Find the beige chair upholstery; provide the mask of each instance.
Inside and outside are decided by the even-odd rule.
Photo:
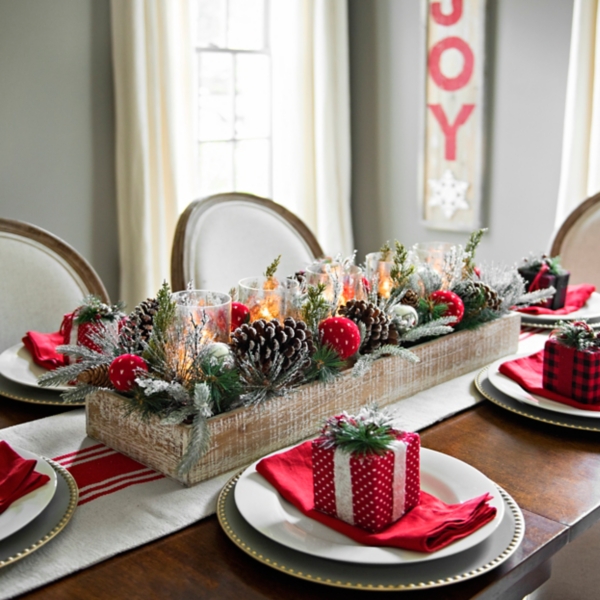
[[[0,219],[0,352],[18,343],[28,330],[47,332],[58,331],[63,315],[73,310],[87,294],[94,293],[108,303],[108,295],[101,281],[90,265],[71,247],[55,236],[35,226],[17,221]]]
[[[587,199],[569,215],[558,231],[552,243],[550,252],[551,256],[560,256],[562,265],[571,272],[570,283],[574,284],[585,283],[593,283],[600,291],[600,193]]]
[[[227,292],[243,278],[261,275],[269,264],[281,253],[282,258],[278,273],[289,276],[323,254],[320,245],[306,225],[297,217],[281,206],[267,199],[243,193],[228,193],[213,196],[191,203],[179,219],[172,252],[171,275],[173,290],[183,290],[190,281],[195,288]]]

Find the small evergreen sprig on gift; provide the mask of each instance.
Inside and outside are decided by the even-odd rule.
[[[568,273],[560,264],[560,256],[550,257],[543,253],[541,254],[532,254],[528,257],[524,259],[520,268],[526,270],[530,270],[536,272],[540,270],[544,265],[548,268],[548,272],[553,275],[558,276]]]
[[[563,345],[582,351],[589,350],[595,350],[600,349],[600,339],[592,327],[586,321],[576,321],[572,322],[562,322],[552,333],[555,339]]]
[[[124,307],[123,301],[113,305],[106,305],[98,296],[92,295],[87,295],[82,301],[81,306],[77,309],[74,320],[77,325],[81,325],[87,323],[95,322],[99,319],[104,319],[108,321],[113,321],[121,318],[125,316],[122,311]]]
[[[345,452],[360,456],[365,456],[373,454],[381,455],[388,451],[392,442],[396,440],[398,432],[394,429],[391,417],[387,411],[381,411],[375,406],[370,407],[363,407],[354,417],[345,412],[327,419],[317,442],[325,449],[332,449],[339,448]]]

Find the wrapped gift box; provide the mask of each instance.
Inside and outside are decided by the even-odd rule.
[[[565,307],[567,289],[569,281],[570,273],[566,273],[562,275],[556,275],[546,272],[540,276],[535,289],[545,289],[549,287],[554,287],[556,292],[553,296],[539,305],[544,308],[555,310]],[[538,270],[519,268],[518,271],[526,282],[526,286],[528,290],[538,275]]]
[[[323,448],[320,437],[312,442],[313,475],[315,508],[371,532],[378,532],[397,520],[404,514],[420,502],[420,473],[419,469],[420,439],[418,434],[404,432],[398,434],[397,441],[392,443],[392,448],[381,454],[354,455],[340,448]]]
[[[543,386],[547,389],[555,392],[584,404],[600,405],[600,350],[579,350],[565,345],[554,339],[550,339],[545,343],[543,371]]]
[[[189,425],[163,425],[156,416],[145,419],[128,411],[126,400],[114,392],[99,391],[87,396],[86,406],[88,435],[146,465],[187,485],[191,485],[233,469],[242,467],[270,453],[318,434],[325,418],[343,411],[353,412],[374,402],[383,407],[424,390],[482,367],[499,358],[517,352],[521,315],[513,313],[472,330],[453,333],[410,348],[420,359],[420,363],[412,363],[397,357],[386,357],[375,361],[371,370],[358,379],[348,370],[331,384],[312,383],[297,388],[288,396],[275,398],[256,406],[238,409],[212,417],[207,422],[211,440],[209,450],[184,478],[177,475],[177,467],[189,443],[192,431]]]

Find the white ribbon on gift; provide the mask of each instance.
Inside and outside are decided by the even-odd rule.
[[[350,466],[351,454],[336,447],[334,454],[334,472],[336,511],[338,518],[354,525],[352,483]],[[394,454],[394,461],[392,491],[393,497],[392,520],[397,520],[403,515],[405,507],[405,490],[407,443],[396,439],[390,445],[390,449]]]

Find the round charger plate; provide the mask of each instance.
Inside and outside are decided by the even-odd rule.
[[[257,561],[277,570],[298,578],[335,587],[379,591],[404,591],[440,587],[474,578],[495,568],[508,559],[516,550],[523,539],[525,527],[522,513],[515,501],[504,490],[498,488],[505,505],[504,517],[496,532],[478,545],[461,553],[442,559],[414,564],[394,565],[370,565],[334,561],[306,554],[279,544],[264,536],[246,522],[237,508],[234,497],[234,490],[241,473],[232,478],[225,486],[219,495],[217,507],[218,520],[225,533],[234,544]]]
[[[488,368],[488,378],[490,382],[496,389],[510,397],[523,403],[550,411],[565,414],[596,419],[600,419],[600,411],[583,410],[572,406],[553,401],[538,395],[529,393],[516,382],[499,372],[500,365],[508,361],[505,357],[491,364]],[[525,355],[516,358],[521,358]]]
[[[600,422],[596,419],[569,414],[552,412],[541,408],[518,401],[497,389],[491,383],[488,376],[488,367],[484,367],[478,374],[475,379],[476,388],[483,397],[495,404],[511,412],[531,419],[550,424],[580,430],[600,432]]]
[[[7,538],[0,541],[0,568],[7,566],[31,554],[58,535],[71,519],[77,506],[79,495],[78,489],[73,477],[64,467],[53,461],[46,458],[47,463],[53,468],[57,475],[57,485],[56,492],[50,503],[43,512],[26,526]]]
[[[15,452],[25,459],[36,460],[36,472],[49,476],[49,481],[35,490],[13,502],[5,511],[0,514],[0,541],[13,534],[24,527],[39,515],[48,505],[51,501],[55,493],[57,484],[57,477],[55,471],[46,460],[30,452],[22,450],[17,448],[13,448]]]
[[[46,374],[48,370],[36,364],[33,360],[32,356],[22,343],[18,343],[0,354],[0,374],[7,379],[19,384],[36,389],[42,389],[57,392],[67,391],[72,388],[69,386],[63,386],[41,387],[38,383],[38,378],[42,375]]]
[[[85,406],[85,402],[66,402],[62,399],[60,394],[55,391],[49,391],[51,389],[26,387],[9,380],[0,375],[0,395],[11,399],[29,403],[47,405],[70,407],[78,407]]]
[[[462,552],[480,543],[494,533],[502,521],[504,512],[504,502],[495,484],[475,468],[451,456],[422,447],[420,457],[421,488],[449,504],[457,504],[486,493],[492,496],[491,505],[497,509],[496,517],[492,521],[466,537],[451,544],[436,552],[424,553],[388,547],[365,546],[302,514],[296,507],[284,500],[272,485],[256,472],[256,462],[244,471],[236,485],[234,494],[236,505],[244,519],[262,534],[274,541],[293,549],[322,558],[362,564],[412,564],[439,559]]]
[[[530,327],[551,328],[555,328],[557,322],[566,321],[586,320],[590,323],[597,323],[597,326],[600,326],[600,293],[594,292],[583,307],[577,311],[566,315],[535,315],[524,313],[520,313],[522,318],[522,325]]]

